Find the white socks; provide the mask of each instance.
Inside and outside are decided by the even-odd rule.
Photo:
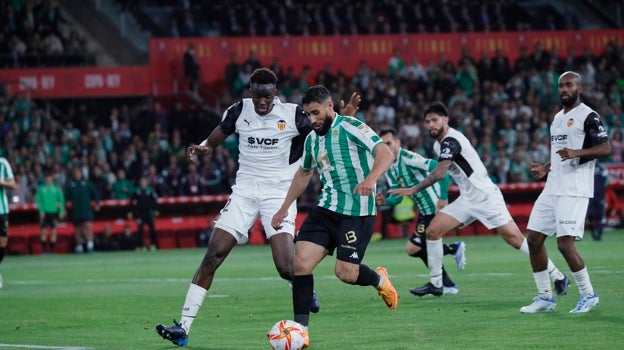
[[[586,266],[582,270],[575,272],[571,272],[574,278],[579,289],[581,296],[590,296],[594,295],[594,291],[589,276]]]
[[[561,272],[549,258],[548,261],[547,269],[550,280],[554,282],[554,281],[563,279],[565,276]],[[529,255],[529,251],[527,239],[525,238],[519,250],[523,253],[527,255]]]
[[[431,282],[435,287],[439,288],[443,286],[442,264],[443,256],[443,246],[442,239],[434,240],[427,239],[426,243],[427,247],[427,251],[429,268],[429,274]]]
[[[191,284],[188,290],[187,294],[183,308],[180,322],[182,327],[186,332],[188,336],[190,328],[198,312],[207,293],[207,290],[195,284]]]
[[[535,281],[538,291],[538,295],[544,298],[548,299],[552,299],[553,297],[552,291],[551,284],[547,270],[539,272],[535,272],[533,273]]]

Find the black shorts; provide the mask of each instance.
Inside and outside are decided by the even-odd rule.
[[[336,213],[320,207],[314,207],[310,212],[303,223],[294,241],[309,241],[320,245],[324,247],[329,251],[329,255],[333,255],[334,250],[337,250],[336,258],[339,260],[356,264],[360,264],[364,257],[365,252],[371,238],[372,233],[376,220],[376,216],[349,216]]]
[[[8,214],[0,214],[0,237],[7,237],[8,235],[8,229],[9,223],[8,218]]]
[[[418,215],[418,218],[415,230],[409,239],[410,242],[416,245],[421,247],[426,242],[426,238],[425,233],[428,226],[434,217],[435,213],[430,215]]]
[[[56,228],[58,223],[59,215],[58,213],[44,213],[44,216],[40,224],[40,228],[50,227],[51,228]]]

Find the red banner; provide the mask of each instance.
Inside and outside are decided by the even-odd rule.
[[[176,90],[183,79],[183,55],[189,43],[194,43],[197,57],[201,66],[201,82],[216,87],[223,87],[224,71],[232,53],[236,55],[237,62],[242,63],[249,55],[250,51],[255,51],[257,57],[263,65],[270,66],[276,58],[284,69],[293,68],[296,75],[300,75],[304,66],[309,66],[313,75],[327,67],[334,73],[340,69],[350,76],[354,74],[360,62],[365,61],[370,68],[385,70],[395,47],[399,49],[407,66],[415,56],[426,67],[432,59],[437,62],[441,56],[450,61],[456,63],[465,49],[477,61],[483,51],[492,56],[499,48],[513,65],[521,46],[526,46],[530,53],[538,41],[546,51],[555,48],[558,54],[564,57],[571,48],[575,55],[580,55],[586,47],[594,54],[601,54],[609,41],[616,40],[624,43],[624,31],[612,30],[594,31],[520,32],[436,34],[385,35],[282,37],[247,37],[166,39],[158,38],[150,40],[150,65],[143,67],[21,69],[0,69],[0,81],[10,93],[31,92],[37,97],[55,98],[61,97],[130,96],[170,93]]]
[[[580,55],[586,47],[594,54],[601,54],[609,41],[616,40],[624,43],[624,31],[612,30],[595,31],[519,32],[442,34],[383,35],[340,36],[215,38],[150,39],[150,56],[152,76],[161,79],[168,77],[181,78],[183,74],[183,55],[189,43],[194,43],[197,58],[202,68],[201,78],[204,83],[210,84],[219,83],[223,80],[225,67],[229,63],[231,53],[235,54],[238,63],[242,63],[249,55],[249,51],[255,51],[257,57],[263,65],[268,66],[277,58],[284,69],[292,66],[296,75],[300,74],[304,66],[310,66],[313,75],[330,64],[333,73],[340,69],[348,75],[353,75],[361,61],[365,61],[369,67],[385,70],[394,48],[399,48],[407,66],[414,56],[426,67],[432,59],[437,62],[441,55],[456,64],[464,49],[468,49],[471,56],[477,61],[483,51],[492,57],[498,49],[513,63],[518,56],[520,47],[526,46],[531,53],[535,44],[539,42],[545,50],[549,51],[554,48],[560,56],[566,56],[570,47],[575,55]]]
[[[79,97],[108,96],[136,96],[147,95],[151,93],[151,81],[148,67],[132,66],[128,67],[100,68],[65,68],[43,69],[22,69],[0,70],[0,80],[9,94],[30,93],[35,97],[52,98]]]

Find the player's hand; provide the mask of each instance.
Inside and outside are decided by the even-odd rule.
[[[436,204],[436,213],[437,213],[448,204],[448,200],[443,200],[439,199]]]
[[[127,215],[127,217],[130,221],[133,217],[133,216],[132,212],[128,212]]]
[[[412,188],[414,187],[411,187],[407,188],[402,188],[392,189],[387,192],[390,194],[395,194],[401,196],[411,196],[415,194],[417,192]]]
[[[541,179],[542,178],[546,175],[547,171],[546,167],[540,163],[532,162],[530,164],[530,172],[533,178],[537,180]]]
[[[59,218],[60,220],[64,220],[66,217],[66,212],[63,212],[59,214]]]
[[[282,223],[284,219],[288,214],[288,209],[286,209],[280,208],[276,214],[273,217],[271,221],[271,226],[276,230],[278,230],[282,228]]]
[[[372,183],[365,179],[364,181],[356,185],[354,189],[354,194],[356,194],[362,196],[368,196],[374,194],[375,187],[376,183]]]
[[[187,154],[188,160],[194,163],[197,163],[196,157],[196,154],[205,154],[210,152],[212,148],[208,146],[192,145],[187,148]]]
[[[563,148],[555,152],[561,157],[562,161],[568,160],[571,159],[576,158],[576,151],[568,148]]]
[[[354,116],[357,112],[359,109],[359,105],[361,101],[361,97],[357,92],[353,92],[350,99],[348,105],[347,103],[346,107],[343,100],[340,101],[340,115],[347,116]]]
[[[375,199],[376,205],[381,206],[385,205],[386,203],[386,196],[381,193],[377,193],[375,197]]]

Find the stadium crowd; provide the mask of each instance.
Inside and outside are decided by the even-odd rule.
[[[354,77],[328,66],[318,73],[305,68],[299,74],[289,67],[282,67],[278,61],[261,62],[253,55],[240,62],[234,57],[223,73],[226,84],[223,105],[247,96],[250,73],[257,67],[268,66],[279,76],[280,99],[299,104],[303,91],[313,84],[323,84],[335,93],[334,100],[347,99],[354,90],[363,98],[357,117],[377,130],[389,127],[396,128],[406,148],[431,156],[431,139],[426,134],[421,115],[427,103],[438,100],[449,105],[452,121],[475,145],[495,182],[501,183],[530,181],[529,161],[544,162],[548,156],[548,120],[558,108],[557,80],[562,71],[575,70],[583,76],[583,100],[601,114],[611,136],[613,153],[607,161],[622,162],[624,123],[624,49],[620,42],[609,42],[597,57],[587,49],[560,56],[555,49],[545,50],[540,43],[523,48],[519,58],[512,62],[500,52],[492,56],[465,50],[459,62],[451,62],[443,55],[430,62],[420,62],[418,57],[403,57],[397,48],[383,69],[369,67],[363,58]],[[47,107],[22,95],[7,96],[0,88],[0,155],[7,157],[13,166],[19,186],[13,196],[17,203],[31,203],[37,186],[42,183],[46,172],[53,172],[56,182],[63,186],[72,167],[81,167],[85,176],[95,184],[102,199],[125,199],[128,195],[118,183],[126,179],[135,184],[144,176],[160,197],[228,193],[237,167],[237,141],[232,136],[213,154],[204,156],[198,166],[188,163],[184,151],[189,144],[200,142],[219,121],[220,116],[189,103],[154,100],[137,113],[132,106],[119,101],[105,111],[78,100],[64,111]],[[293,35],[366,33],[482,31],[578,28],[580,24],[573,15],[565,15],[551,27],[542,28],[514,1],[484,1],[476,5],[459,2],[426,2],[415,4],[407,1],[377,2],[368,0],[353,4],[343,1],[307,3],[288,0],[283,7],[272,1],[257,9],[254,1],[242,1],[228,7],[224,0],[209,3],[229,14],[223,18],[201,17],[219,24],[219,31],[226,35],[258,35],[258,28],[274,28],[261,35],[279,35],[281,30]],[[0,67],[84,64],[86,43],[62,16],[53,0],[15,0],[5,3],[0,10]],[[201,14],[207,9],[200,2],[180,1],[180,9]],[[304,201],[313,202],[318,182],[314,182]],[[142,1],[120,0],[129,10]],[[307,33],[306,23],[317,30]],[[268,24],[267,13],[276,13]],[[178,36],[187,36],[180,26]],[[170,4],[154,0],[155,5]]]
[[[324,84],[337,93],[335,100],[346,99],[352,91],[357,91],[364,97],[357,117],[376,129],[395,127],[406,148],[431,156],[431,140],[424,127],[421,114],[428,101],[440,100],[448,104],[452,122],[475,144],[495,183],[530,182],[529,161],[545,162],[549,155],[548,121],[558,107],[557,80],[561,71],[576,70],[583,76],[583,100],[601,114],[613,141],[613,152],[607,161],[622,162],[624,123],[622,104],[624,97],[624,48],[618,42],[610,42],[600,56],[595,56],[585,49],[579,56],[570,51],[565,58],[544,50],[538,42],[530,51],[527,47],[514,63],[502,55],[474,57],[466,50],[457,65],[440,56],[438,61],[423,65],[414,57],[403,58],[398,50],[389,59],[387,69],[371,69],[363,59],[354,77],[329,70],[314,72],[305,70],[299,75],[274,63],[269,65],[280,77],[278,88],[282,100],[298,103],[304,90],[314,84]],[[126,178],[137,184],[140,177],[146,177],[159,196],[170,196],[227,193],[236,172],[237,142],[233,137],[213,154],[204,156],[197,166],[186,161],[185,150],[189,144],[200,142],[219,121],[219,115],[211,115],[196,106],[177,102],[166,108],[158,100],[131,117],[129,105],[117,105],[107,111],[91,110],[86,103],[80,103],[62,113],[54,112],[21,95],[11,97],[2,95],[0,99],[0,155],[7,157],[13,166],[19,186],[14,195],[18,202],[29,203],[47,171],[52,171],[60,186],[66,182],[68,169],[78,166],[96,186],[102,199],[127,197],[127,193],[116,191],[116,183]],[[251,62],[234,63],[227,68],[228,86],[246,86]],[[248,89],[231,90],[231,100],[247,97]],[[307,200],[313,201],[314,189],[310,189]]]
[[[482,32],[516,30],[572,30],[581,29],[582,23],[569,5],[564,7],[561,15],[547,5],[530,8],[521,6],[514,0],[469,2],[465,1],[410,1],[406,0],[386,1],[367,0],[354,2],[344,0],[307,2],[299,1],[267,1],[259,2],[248,0],[233,2],[220,0],[208,2],[192,2],[187,0],[175,2],[124,0],[117,0],[127,8],[140,10],[140,5],[173,7],[168,28],[163,28],[168,35],[174,37],[185,37],[200,36],[212,33],[223,36],[330,35],[464,32]]]
[[[95,57],[89,50],[85,38],[80,35],[73,25],[66,20],[61,13],[59,5],[50,0],[13,0],[0,3],[0,68],[41,67],[49,67],[95,65]]]

